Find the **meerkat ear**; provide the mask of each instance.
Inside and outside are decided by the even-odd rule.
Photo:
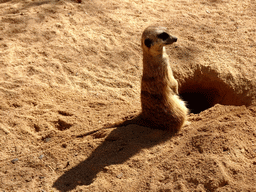
[[[150,39],[149,38],[145,39],[144,43],[149,49],[153,43],[154,42]]]

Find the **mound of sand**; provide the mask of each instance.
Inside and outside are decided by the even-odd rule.
[[[166,191],[256,191],[256,80],[255,76],[256,62],[256,29],[256,2],[252,0],[238,1],[232,0],[169,1],[165,0],[155,1],[138,0],[134,1],[74,0],[23,0],[0,0],[0,189],[6,191]],[[178,37],[178,42],[167,48],[174,74],[179,83],[181,96],[187,103],[192,112],[189,117],[190,124],[185,126],[178,134],[174,135],[133,124],[94,131],[106,125],[136,117],[140,112],[140,82],[142,71],[142,53],[140,45],[141,32],[152,23],[168,27],[170,33]]]

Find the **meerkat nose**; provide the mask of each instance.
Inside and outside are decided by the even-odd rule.
[[[171,44],[175,42],[177,42],[178,38],[173,36],[171,36],[166,40],[165,44],[167,45]]]

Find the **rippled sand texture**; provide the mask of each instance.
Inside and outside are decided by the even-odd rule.
[[[256,25],[256,0],[201,0],[197,1],[137,0],[133,1],[123,0],[106,1],[102,0],[67,0],[0,0],[0,189],[7,191],[29,191],[33,192],[52,191],[184,191],[256,191],[256,104],[255,99],[256,91]],[[134,124],[97,130],[105,126],[132,119],[140,114],[140,85],[142,70],[142,53],[140,41],[142,31],[151,24],[166,26],[172,34],[178,37],[178,41],[167,48],[174,74],[178,81],[181,95],[192,112],[189,117],[189,123],[178,134],[174,135]]]

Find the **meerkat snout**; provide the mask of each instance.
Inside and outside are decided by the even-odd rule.
[[[166,45],[173,44],[171,43],[177,42],[177,37],[169,35],[168,33],[164,32],[156,36],[159,38],[163,40],[165,44]]]

